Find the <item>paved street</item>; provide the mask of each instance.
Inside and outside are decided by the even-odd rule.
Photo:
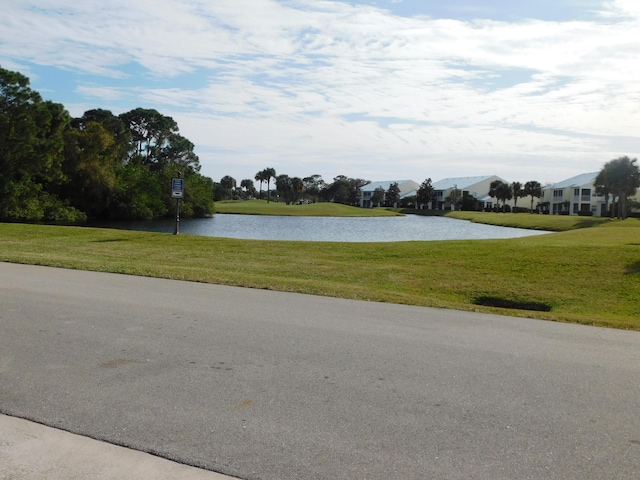
[[[640,479],[640,333],[470,313],[355,301],[175,281],[0,263],[0,413],[30,419],[47,425],[245,479],[581,479]]]

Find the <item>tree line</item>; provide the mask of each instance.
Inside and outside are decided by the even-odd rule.
[[[287,204],[305,202],[326,201],[360,206],[361,196],[360,188],[372,182],[368,180],[350,178],[343,176],[335,177],[332,183],[326,183],[319,174],[303,178],[293,177],[283,174],[277,176],[274,168],[267,168],[256,173],[254,180],[260,184],[257,191],[253,179],[243,179],[238,188],[236,180],[229,176],[224,176],[216,186],[216,199],[261,199],[283,201]],[[595,194],[605,198],[605,214],[626,218],[631,207],[638,202],[630,202],[627,197],[634,196],[640,185],[640,173],[637,160],[626,157],[620,157],[605,164],[594,181]],[[397,183],[391,183],[387,190],[381,187],[375,188],[370,200],[371,206],[397,206],[422,209],[429,207],[436,209],[435,205],[442,204],[442,208],[452,208],[458,210],[479,210],[483,207],[476,198],[456,188],[452,189],[447,197],[440,203],[429,177],[422,182],[415,195],[400,199],[400,190]],[[539,201],[543,198],[543,187],[540,182],[533,180],[522,183],[517,181],[510,183],[500,180],[495,180],[490,185],[488,195],[496,200],[496,205],[490,208],[494,211],[522,211],[548,213],[548,204]],[[518,199],[529,197],[529,208],[518,207]],[[269,188],[273,180],[275,188],[273,191]],[[513,208],[506,203],[513,199]],[[264,182],[268,186],[265,192],[262,188]],[[535,199],[539,200],[534,209]],[[608,208],[610,200],[613,208]]]
[[[302,178],[285,174],[277,174],[275,168],[269,167],[256,173],[254,179],[243,179],[238,186],[237,180],[226,174],[215,186],[215,192],[214,199],[219,200],[232,200],[263,199],[269,201],[283,202],[287,204],[323,202],[332,202],[355,206],[360,205],[360,188],[372,182],[358,178],[352,178],[342,175],[333,178],[333,181],[328,183],[324,181],[321,175],[316,174]],[[266,184],[266,190],[262,189]],[[255,188],[257,183],[259,188]]]
[[[40,94],[30,88],[28,78],[19,73],[0,68],[0,221],[44,221],[77,222],[93,219],[151,219],[173,214],[176,207],[171,194],[171,178],[184,178],[185,196],[180,206],[182,216],[203,216],[214,212],[214,181],[199,173],[200,165],[192,142],[180,135],[178,125],[172,118],[152,109],[137,108],[120,115],[101,109],[88,110],[79,118],[72,118],[62,104],[43,100]]]
[[[176,206],[171,194],[171,178],[184,178],[185,196],[181,204],[181,214],[186,217],[213,214],[214,200],[260,198],[289,204],[320,201],[360,205],[362,188],[371,181],[339,175],[327,183],[317,174],[302,178],[279,174],[271,167],[258,171],[253,179],[243,179],[238,186],[236,180],[228,175],[217,182],[200,174],[200,164],[192,142],[181,135],[175,120],[152,109],[137,108],[119,115],[100,109],[89,110],[79,118],[72,118],[61,104],[43,100],[39,93],[31,90],[27,76],[0,68],[0,221],[46,221],[77,222],[89,219],[151,219],[174,214]],[[596,194],[605,197],[607,211],[625,219],[631,203],[627,200],[640,186],[640,176],[636,159],[621,157],[605,164],[595,181]],[[415,197],[401,199],[398,184],[392,184],[387,191],[379,187],[372,195],[371,204],[423,208],[437,202],[431,180],[427,178],[420,186]],[[530,211],[534,212],[534,198],[542,198],[543,186],[536,181],[508,183],[498,180],[491,184],[489,195],[497,200],[495,208],[505,210],[507,201],[514,199],[514,212],[519,198],[530,197]],[[446,207],[469,210],[479,209],[477,199],[454,188],[443,202]]]

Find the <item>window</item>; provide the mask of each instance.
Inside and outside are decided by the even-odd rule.
[[[576,197],[580,196],[580,190],[579,188],[575,188],[574,191],[574,197]]]
[[[554,190],[553,195],[555,200],[562,198],[563,198],[563,190]]]

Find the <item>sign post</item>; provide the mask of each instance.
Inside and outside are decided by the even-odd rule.
[[[184,198],[184,180],[180,178],[173,178],[171,186],[172,194],[172,198],[176,198],[176,212],[174,232],[173,234],[176,235],[179,233],[179,215],[180,199]]]

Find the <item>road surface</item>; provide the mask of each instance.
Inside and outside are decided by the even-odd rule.
[[[480,314],[318,297],[139,277],[0,263],[0,413],[31,419],[47,425],[245,479],[571,479],[640,479],[640,333]]]

